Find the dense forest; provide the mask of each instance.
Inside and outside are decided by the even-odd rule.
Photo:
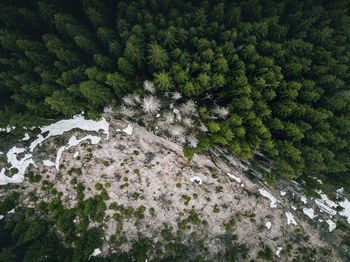
[[[178,91],[185,97],[197,101],[201,107],[200,113],[210,132],[199,140],[198,149],[204,151],[209,149],[211,144],[221,144],[229,147],[238,155],[245,158],[251,157],[254,150],[260,150],[274,159],[274,173],[264,175],[265,179],[272,183],[276,177],[298,178],[323,173],[329,180],[350,185],[350,119],[349,86],[350,30],[349,1],[272,1],[181,1],[159,0],[146,1],[50,0],[2,0],[0,6],[0,126],[14,125],[20,127],[42,123],[49,119],[77,114],[84,110],[91,119],[99,118],[101,110],[113,100],[120,101],[125,94],[136,91],[143,96],[142,84],[145,79],[152,80],[158,93]],[[208,116],[208,112],[215,104],[229,109],[229,116],[224,120],[214,120]]]

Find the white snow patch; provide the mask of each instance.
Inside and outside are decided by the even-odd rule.
[[[52,136],[62,135],[65,132],[77,128],[88,131],[93,131],[98,132],[99,130],[103,130],[103,133],[107,135],[107,140],[109,137],[109,123],[103,117],[101,120],[97,121],[90,120],[86,120],[82,114],[76,115],[71,119],[65,120],[54,123],[48,126],[41,127],[41,133],[38,135],[36,140],[31,143],[30,147],[30,151],[33,152],[33,151],[37,145],[41,145],[42,142]],[[41,134],[45,133],[45,132],[49,132],[45,138]]]
[[[4,154],[4,153],[0,151],[0,155],[3,154]]]
[[[269,221],[265,223],[266,227],[269,229],[270,229],[272,225],[270,221]]]
[[[297,208],[291,205],[291,208],[295,211]]]
[[[328,196],[324,194],[322,194],[320,195],[322,199],[321,201],[328,206],[332,208],[336,208],[338,205],[338,204],[328,198]]]
[[[339,213],[339,214],[346,217],[347,219],[347,221],[350,225],[350,202],[349,200],[345,198],[345,200],[341,202],[339,202],[339,205],[343,208],[345,209],[340,212]]]
[[[20,160],[17,159],[17,155],[24,152],[26,148],[19,148],[15,146],[14,146],[6,154],[9,164],[11,164],[11,168],[17,168],[19,172],[11,177],[7,177],[5,174],[5,168],[2,169],[0,173],[0,185],[5,185],[9,183],[18,183],[23,182],[24,178],[24,174],[27,167],[31,164],[35,165],[33,160],[32,158],[32,154],[25,154],[25,156]]]
[[[192,182],[198,181],[201,186],[202,182],[202,178],[201,178],[197,176],[193,176],[195,177],[191,177],[190,180]]]
[[[336,190],[336,197],[337,199],[341,198],[344,191],[344,188],[343,187]]]
[[[7,133],[11,132],[11,130],[15,129],[15,126],[12,126],[12,127],[8,125],[6,128],[0,128],[0,132],[7,132]]]
[[[332,216],[336,215],[337,212],[331,208],[323,202],[317,199],[315,199],[316,206],[317,204],[320,208],[321,213],[323,211],[327,213]]]
[[[77,158],[79,154],[79,152],[75,152],[73,156],[73,158]]]
[[[228,173],[227,174],[228,176],[236,181],[236,182],[241,183],[242,180],[240,180],[242,179],[232,174]]]
[[[283,196],[287,195],[286,194],[286,192],[284,191],[280,191],[280,195]]]
[[[1,221],[4,217],[4,215],[0,215],[0,219]]]
[[[259,189],[259,191],[261,195],[266,197],[270,199],[271,203],[270,201],[270,206],[271,208],[275,208],[277,206],[276,204],[281,202],[277,199],[269,192],[264,189]]]
[[[28,133],[25,133],[25,135],[22,139],[22,141],[25,141],[30,139],[30,135],[29,137]]]
[[[286,212],[287,219],[287,223],[288,225],[291,224],[297,225],[297,223],[294,218],[293,214],[289,212]]]
[[[325,220],[321,219],[318,219],[319,222],[323,222]]]
[[[323,184],[322,180],[318,179],[316,180],[319,184]]]
[[[325,221],[328,223],[329,227],[329,232],[331,232],[336,228],[336,224],[331,220],[329,219]]]
[[[121,130],[122,129],[116,129],[117,132],[122,132],[120,131],[124,132],[129,135],[132,135],[133,130],[133,126],[129,124],[127,124],[129,125],[125,128]]]
[[[55,165],[57,170],[59,169],[59,165],[60,159],[62,155],[63,151],[69,149],[70,147],[78,145],[82,141],[90,139],[92,144],[96,144],[100,142],[101,138],[97,136],[88,135],[80,139],[78,139],[73,135],[68,142],[68,144],[59,148],[57,153]]]
[[[176,116],[177,121],[181,121],[182,118],[179,110],[175,108],[174,107],[173,112]]]
[[[160,116],[159,112],[156,116],[156,118],[159,118]]]
[[[301,201],[306,204],[307,203],[307,199],[306,196],[302,195],[301,197]]]
[[[314,214],[314,210],[311,208],[303,208],[303,213],[307,215],[308,217],[312,219],[316,217],[317,215]]]
[[[43,160],[43,164],[46,166],[55,166],[55,163],[50,160]]]
[[[336,215],[337,212],[331,208],[335,208],[339,205],[338,204],[328,198],[327,195],[323,194],[322,193],[321,195],[322,191],[318,191],[322,199],[315,199],[315,203],[320,207],[322,213],[322,211],[323,211],[327,213],[332,216]]]
[[[102,253],[100,249],[98,248],[96,248],[90,256],[91,257],[92,256],[96,256]]]
[[[6,213],[11,214],[15,213],[15,209],[14,208]]]
[[[277,247],[276,255],[279,257],[280,257],[280,252],[281,252],[283,248],[281,247]]]

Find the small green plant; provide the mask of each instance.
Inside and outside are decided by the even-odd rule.
[[[235,221],[232,217],[229,222],[225,224],[224,223],[225,229],[227,232],[233,231],[232,230],[235,224]]]
[[[58,193],[57,190],[58,189],[53,188],[51,191],[52,196],[53,195],[56,195]]]
[[[10,175],[12,176],[18,173],[20,171],[16,168],[11,168],[10,171]]]
[[[140,195],[140,194],[136,192],[134,192],[132,196],[136,201],[139,197]]]
[[[111,185],[108,181],[106,184],[105,182],[105,187],[108,188],[112,187],[111,186]]]
[[[194,199],[198,199],[198,194],[194,193],[193,196]]]
[[[124,182],[127,182],[128,180],[127,176],[126,178],[125,176],[123,179]]]
[[[96,185],[95,183],[95,189],[99,191],[103,189],[103,185],[101,183],[97,183]]]
[[[219,177],[215,174],[213,174],[211,175],[213,179],[217,179]]]
[[[80,160],[81,158],[82,157],[78,156],[77,155],[76,160]]]
[[[177,183],[176,186],[177,188],[181,188],[182,184],[181,186],[181,183]]]
[[[202,220],[202,224],[205,226],[208,226],[208,221],[206,220]]]
[[[70,184],[75,185],[73,184],[77,184],[77,180],[78,179],[74,178],[70,180]]]
[[[219,208],[215,206],[213,209],[214,214],[215,213],[219,213],[220,211],[220,209]]]
[[[106,190],[106,189],[103,188],[100,195],[104,200],[109,200],[110,198]]]
[[[133,151],[134,155],[137,155],[135,156],[139,155],[139,151],[135,150]]]
[[[184,156],[187,158],[188,162],[189,163],[190,163],[194,156],[195,150],[196,149],[191,147],[185,146],[184,145],[183,150]]]
[[[154,216],[155,212],[155,210],[152,206],[149,210],[150,215],[153,216]]]
[[[138,175],[140,174],[140,173],[139,169],[134,169],[134,173]]]
[[[104,166],[108,167],[109,166],[109,162],[108,161],[104,161],[103,164]]]
[[[38,197],[32,192],[30,192],[29,195],[29,200],[30,202],[34,202],[38,201]]]
[[[258,258],[260,258],[266,260],[272,260],[274,256],[274,254],[270,247],[266,246],[264,250],[260,250],[258,253]]]

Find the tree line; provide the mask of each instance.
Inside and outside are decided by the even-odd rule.
[[[206,120],[210,133],[200,138],[198,148],[205,151],[213,144],[226,145],[243,158],[251,157],[254,150],[260,150],[274,159],[274,172],[265,176],[273,183],[275,176],[295,178],[323,173],[331,180],[349,185],[350,114],[349,93],[349,52],[350,22],[348,1],[276,1],[272,0],[226,1],[176,1],[164,0],[110,1],[85,0],[69,1],[46,0],[38,1],[4,0],[0,5],[0,126],[13,125],[22,126],[31,123],[41,124],[45,119],[73,115],[85,109],[89,118],[98,118],[102,108],[116,98],[118,102],[125,93],[136,92],[142,95],[142,84],[145,79],[152,79],[158,92],[180,92],[184,97],[194,99],[200,103],[202,119]],[[224,120],[215,119],[208,113],[215,104],[229,108],[229,116]]]

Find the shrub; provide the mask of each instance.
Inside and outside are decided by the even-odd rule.
[[[103,185],[101,183],[97,183],[96,185],[95,183],[95,189],[99,191],[103,189]]]
[[[181,188],[181,183],[177,183],[176,186],[177,188]]]
[[[136,192],[134,192],[132,196],[136,201],[139,197],[140,195],[140,194]]]
[[[235,221],[232,217],[228,223],[224,224],[225,228],[226,231],[228,232],[232,231],[232,227],[233,228],[235,224]]]
[[[100,212],[105,211],[107,209],[106,204],[102,201],[98,203],[97,206],[97,211]]]
[[[100,196],[105,200],[109,200],[110,199],[108,194],[106,190],[107,189],[102,189]]]
[[[10,175],[12,176],[18,173],[20,171],[16,168],[11,168],[10,171]]]
[[[219,213],[220,211],[221,210],[217,207],[214,207],[213,212],[215,213]]]
[[[276,182],[276,177],[274,173],[270,173],[265,171],[263,173],[263,178],[267,184],[268,184],[273,187],[275,186]]]
[[[77,199],[79,200],[83,200],[84,198],[84,193],[82,192],[78,192],[77,195]]]
[[[266,260],[272,260],[274,256],[274,254],[272,250],[267,245],[264,250],[260,250],[258,253],[258,258],[260,258]]]
[[[195,150],[195,148],[187,147],[189,146],[184,146],[183,149],[184,156],[187,158],[188,162],[189,163],[190,163],[194,156]]]

